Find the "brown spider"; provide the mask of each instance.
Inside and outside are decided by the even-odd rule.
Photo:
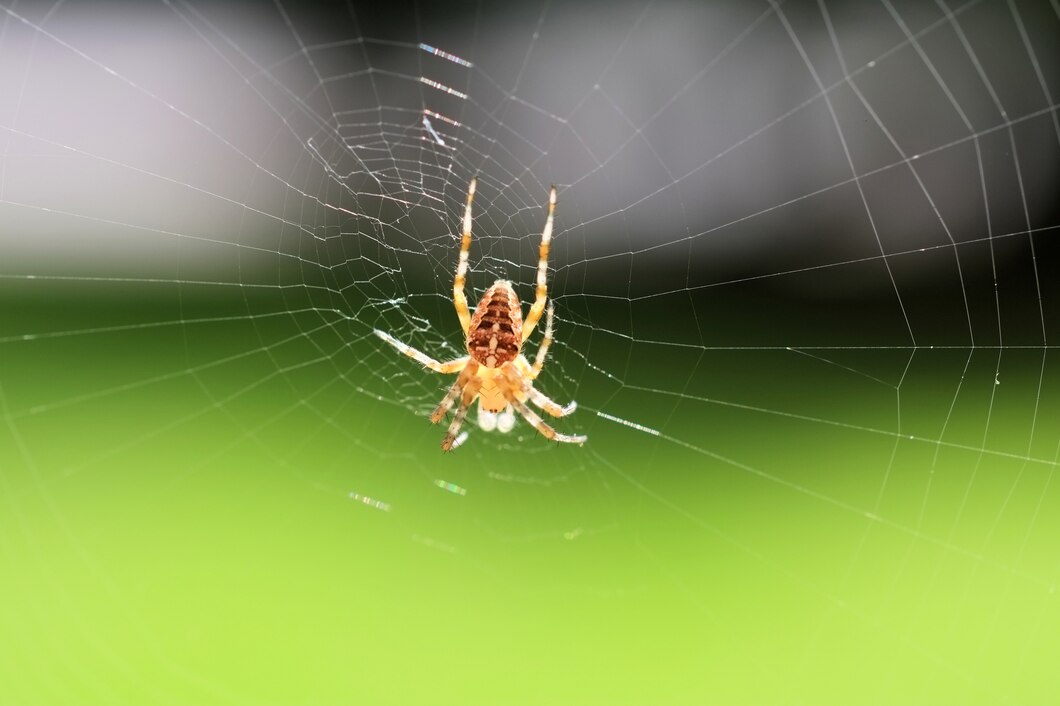
[[[515,422],[514,410],[548,439],[562,442],[583,444],[587,437],[561,434],[544,422],[540,416],[526,404],[528,400],[555,418],[565,416],[577,409],[575,401],[562,407],[532,386],[541,371],[553,334],[553,307],[547,296],[547,261],[551,239],[556,198],[556,187],[551,188],[547,215],[540,246],[535,300],[524,323],[520,302],[510,281],[498,280],[484,293],[473,315],[469,312],[464,290],[471,241],[472,207],[476,186],[474,177],[469,184],[458,264],[453,289],[453,301],[464,333],[468,355],[451,361],[439,362],[378,329],[373,332],[395,348],[433,371],[445,374],[459,373],[458,377],[431,416],[432,423],[440,422],[459,397],[459,405],[442,443],[443,451],[451,450],[468,409],[475,399],[479,399],[478,424],[484,430],[511,431]],[[544,336],[532,365],[520,351],[546,309],[546,301],[548,305]]]

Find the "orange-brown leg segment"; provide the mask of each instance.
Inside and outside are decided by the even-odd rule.
[[[531,379],[536,379],[542,370],[548,350],[553,340],[553,324],[554,308],[553,303],[550,299],[548,303],[544,336],[536,354],[531,370]]]
[[[522,387],[522,393],[533,395],[535,391],[521,378],[515,370],[507,370],[506,383],[502,388],[505,397],[517,412],[540,433],[548,439],[568,443],[584,444],[588,437],[562,434],[558,432],[542,420],[540,416],[526,405],[519,397],[517,391]],[[542,394],[541,397],[549,402],[557,411],[566,412],[565,408],[561,408]]]
[[[540,408],[553,417],[562,417],[573,413],[577,407],[576,402],[572,401],[566,406],[560,405],[534,387],[515,367],[511,366],[505,370],[506,380],[509,387],[514,390],[520,390],[523,397],[527,398]]]
[[[566,416],[574,412],[577,408],[577,403],[573,400],[566,406],[562,406],[545,395],[533,387],[528,387],[527,392],[531,401],[540,408],[553,417],[561,417]]]
[[[474,361],[469,361],[466,365],[443,399],[431,415],[431,422],[436,423],[440,422],[451,407],[456,399],[470,382],[478,368],[478,364]]]
[[[543,421],[541,417],[524,403],[514,398],[514,394],[510,402],[514,409],[529,423],[537,429],[537,431],[550,440],[567,443],[573,443],[581,445],[587,440],[586,436],[579,435],[577,436],[562,434],[558,432]]]
[[[553,184],[550,191],[547,220],[543,232],[539,252],[536,293],[535,300],[524,323],[522,333],[522,342],[526,341],[532,332],[544,311],[547,298],[547,264],[553,228],[555,206],[557,198],[556,193],[556,188]]]
[[[441,444],[443,451],[447,451],[451,450],[470,406],[474,401],[478,394],[481,383],[480,378],[474,377],[470,381],[463,389],[461,396],[461,402],[444,438]]]
[[[465,367],[468,361],[468,356],[444,362],[440,362],[396,339],[386,332],[377,329],[373,332],[380,338],[387,342],[400,352],[418,362],[422,365],[436,372],[450,374],[458,372]]]
[[[477,179],[473,177],[469,185],[463,222],[462,234],[458,265],[454,282],[453,298],[456,311],[460,321],[463,332],[467,335],[471,318],[464,290],[468,265],[469,252],[471,241],[472,217],[472,205],[476,189]]]

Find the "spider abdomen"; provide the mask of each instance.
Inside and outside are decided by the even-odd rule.
[[[516,359],[519,355],[522,338],[522,319],[521,306],[510,281],[498,280],[483,295],[471,319],[466,342],[468,353],[478,362],[488,368],[496,368]]]

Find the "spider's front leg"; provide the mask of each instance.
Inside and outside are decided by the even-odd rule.
[[[431,415],[431,422],[436,424],[441,421],[452,406],[454,402],[469,385],[474,377],[477,367],[476,363],[470,362],[462,371],[445,396]]]
[[[573,400],[564,407],[533,387],[532,381],[536,374],[525,359],[521,356],[517,361],[517,366],[506,374],[507,383],[514,390],[519,390],[524,398],[528,399],[551,416],[556,417],[564,417],[574,412],[577,408],[577,403]]]
[[[459,387],[461,380],[456,383],[453,388],[461,397],[461,402],[442,442],[441,446],[444,451],[451,450],[470,406],[477,397],[482,380],[472,374],[466,383]],[[436,421],[435,416],[439,414],[437,409],[434,416],[432,414],[432,421]],[[463,379],[467,370],[461,374],[460,378]]]
[[[548,439],[566,443],[583,444],[587,441],[587,437],[583,435],[569,435],[558,432],[544,421],[540,416],[512,394],[510,398],[510,403],[517,412],[540,433]]]
[[[577,402],[572,400],[566,407],[561,405],[531,386],[526,386],[525,391],[531,401],[540,408],[553,417],[564,417],[574,412],[577,408]]]
[[[518,413],[540,433],[548,439],[568,443],[583,444],[588,438],[583,435],[569,435],[558,432],[544,421],[538,414],[526,405],[520,397],[528,397],[554,416],[563,416],[572,412],[575,406],[574,402],[566,408],[560,406],[532,388],[527,380],[521,376],[517,370],[510,369],[506,377],[506,384],[503,388],[504,395],[511,407],[515,409]],[[535,396],[539,396],[540,401],[534,400]],[[546,403],[550,406],[545,407],[542,402]]]

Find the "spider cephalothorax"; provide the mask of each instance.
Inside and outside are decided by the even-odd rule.
[[[451,361],[439,362],[380,330],[374,332],[401,352],[435,372],[460,374],[431,416],[432,423],[440,422],[459,397],[459,405],[442,443],[444,451],[452,449],[461,425],[471,404],[479,399],[478,424],[485,430],[510,431],[515,422],[514,411],[518,413],[547,438],[568,443],[584,443],[586,437],[561,434],[545,423],[537,413],[527,405],[528,401],[555,417],[566,416],[575,410],[576,403],[560,406],[532,386],[542,368],[553,334],[553,308],[547,297],[547,261],[552,233],[556,196],[555,186],[551,188],[547,216],[539,252],[535,300],[524,322],[520,302],[510,281],[498,280],[483,295],[473,315],[469,312],[464,291],[471,239],[472,207],[477,179],[471,179],[464,216],[460,252],[453,292],[454,304],[465,335],[468,355]],[[544,336],[532,365],[520,351],[545,310],[548,303]]]

